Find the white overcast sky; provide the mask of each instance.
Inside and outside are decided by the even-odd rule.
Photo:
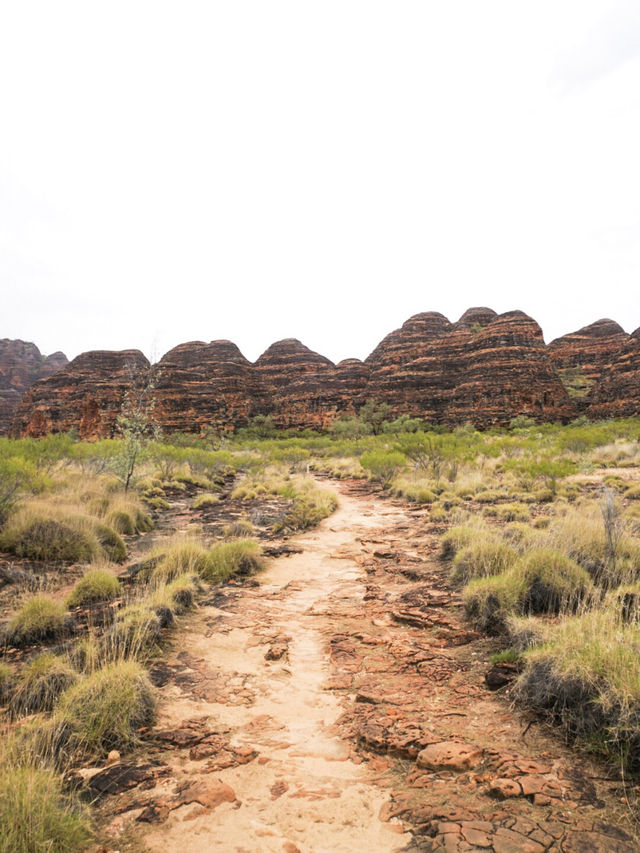
[[[35,341],[44,353],[137,347],[156,358],[181,341],[229,338],[253,361],[272,341],[293,336],[335,361],[348,356],[365,357],[383,336],[416,312],[436,309],[454,320],[470,305],[487,305],[500,312],[520,308],[538,319],[548,340],[607,315],[631,331],[640,325],[640,4],[637,0],[437,0],[210,0],[98,2],[7,0],[0,7],[0,336]]]

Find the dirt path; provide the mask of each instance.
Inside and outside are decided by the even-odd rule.
[[[113,836],[134,824],[143,849],[165,853],[221,850],[239,853],[338,853],[342,851],[491,850],[495,853],[542,853],[546,850],[631,852],[637,848],[620,826],[624,820],[619,783],[598,780],[604,773],[534,728],[523,738],[525,722],[512,712],[504,698],[489,691],[484,682],[489,643],[468,630],[460,616],[458,600],[434,554],[438,543],[426,514],[380,498],[356,483],[340,485],[340,509],[317,529],[292,540],[302,553],[273,560],[254,587],[227,587],[215,593],[180,636],[176,652],[153,672],[163,697],[153,744],[143,766],[124,768],[128,790],[109,806]],[[97,775],[98,783],[113,779],[113,769]]]

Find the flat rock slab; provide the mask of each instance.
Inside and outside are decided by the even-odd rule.
[[[416,762],[419,767],[434,770],[451,770],[460,772],[471,769],[483,761],[483,750],[471,745],[456,741],[446,741],[429,745],[418,754]]]

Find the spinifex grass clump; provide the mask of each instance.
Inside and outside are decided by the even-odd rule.
[[[177,577],[169,583],[157,585],[147,600],[151,608],[157,613],[159,609],[167,609],[179,615],[194,605],[195,596],[198,589],[198,581],[196,576],[185,573]]]
[[[58,704],[57,716],[69,729],[68,747],[74,755],[95,758],[103,757],[110,749],[129,750],[139,741],[138,729],[151,725],[154,721],[156,704],[153,689],[146,672],[140,664],[131,660],[120,660],[105,666],[84,677],[62,695]]]
[[[223,527],[223,534],[225,539],[250,538],[254,532],[253,524],[249,521],[245,519],[239,519]]]
[[[175,538],[174,540],[154,550],[150,555],[149,562],[153,567],[150,577],[153,583],[166,583],[185,573],[196,574],[204,577],[210,569],[211,559],[209,550],[197,539]]]
[[[143,658],[152,654],[156,647],[161,635],[162,624],[158,614],[145,603],[133,603],[119,611],[112,626],[104,635],[102,639],[102,647],[105,658],[109,660],[117,660],[128,657],[137,658]]]
[[[82,579],[78,581],[74,588],[67,598],[66,603],[69,608],[92,605],[96,603],[108,601],[118,597],[121,591],[120,581],[108,569],[95,569],[86,573]]]
[[[11,666],[4,661],[0,661],[0,705],[4,705],[11,697],[15,680],[14,672]]]
[[[59,695],[77,681],[78,675],[66,659],[49,652],[45,652],[32,658],[23,668],[19,675],[11,697],[11,710],[16,715],[20,715],[43,711],[51,711]]]
[[[517,684],[515,697],[524,705],[548,716],[593,749],[608,756],[634,774],[640,772],[640,640],[640,624],[633,622],[624,624],[616,613],[605,609],[563,620],[553,627],[546,642],[525,654],[526,667]]]
[[[262,555],[262,550],[259,544],[252,540],[237,540],[217,544],[210,550],[210,560],[206,570],[200,575],[209,582],[221,582],[235,575],[251,575],[261,570],[264,566]]]
[[[6,759],[0,758],[0,853],[75,853],[86,849],[92,837],[88,812],[76,797],[65,790],[62,777],[54,771],[30,764],[14,764]]]
[[[38,641],[52,640],[59,637],[63,634],[65,626],[65,609],[60,603],[51,598],[44,595],[36,595],[27,600],[10,621],[7,631],[7,640],[16,646]]]
[[[518,552],[511,546],[490,536],[474,540],[474,542],[458,551],[453,561],[454,570],[453,579],[457,581],[467,582],[473,578],[481,578],[487,576],[500,574],[510,567],[518,559]]]
[[[505,632],[508,615],[549,614],[575,611],[576,607],[594,593],[593,584],[588,574],[573,561],[561,553],[550,549],[538,549],[527,553],[505,571],[492,577],[483,577],[471,581],[464,590],[464,602],[467,613],[479,628],[491,634]]]
[[[126,546],[118,533],[107,524],[90,515],[84,514],[72,508],[58,507],[51,501],[33,501],[12,515],[0,534],[0,548],[35,561],[64,562],[89,562],[103,557],[121,563],[126,558]]]

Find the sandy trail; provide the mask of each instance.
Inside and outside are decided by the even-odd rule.
[[[125,779],[104,806],[107,828],[117,845],[134,826],[133,849],[169,853],[223,850],[232,853],[392,853],[396,851],[489,851],[493,853],[631,853],[639,848],[628,832],[627,788],[597,764],[562,745],[558,737],[513,711],[503,689],[492,693],[484,679],[494,642],[471,631],[463,616],[458,592],[451,587],[448,568],[438,560],[439,530],[428,522],[428,508],[412,507],[377,496],[365,484],[339,483],[340,507],[315,530],[288,540],[302,552],[273,559],[255,584],[229,585],[215,591],[177,635],[176,649],[151,672],[161,690],[160,717],[146,753],[123,769]]]
[[[167,689],[159,726],[177,726],[182,719],[206,714],[234,731],[233,743],[252,746],[261,756],[254,762],[218,772],[217,777],[232,788],[239,802],[222,804],[213,811],[184,820],[192,808],[186,805],[173,811],[168,822],[145,836],[147,849],[157,851],[295,851],[321,853],[361,850],[397,852],[410,840],[396,821],[382,823],[377,816],[389,794],[371,782],[366,764],[352,760],[350,743],[341,738],[334,725],[342,712],[340,697],[324,687],[330,675],[325,633],[344,605],[350,608],[363,600],[362,568],[354,560],[359,538],[397,516],[399,510],[343,495],[337,512],[317,530],[295,538],[303,553],[271,561],[257,588],[243,592],[243,606],[232,616],[212,606],[201,611],[200,619],[220,619],[216,629],[203,636],[199,623],[180,644],[199,660],[201,669],[222,670],[234,685],[240,681],[251,694],[251,700],[239,705],[232,686],[214,701],[187,700],[177,688]],[[287,649],[282,660],[265,661],[265,651],[277,640]],[[189,760],[177,770],[192,775],[197,768]]]

